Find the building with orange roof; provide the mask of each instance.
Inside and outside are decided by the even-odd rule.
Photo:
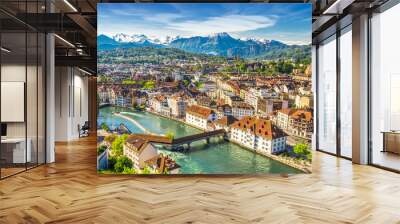
[[[123,155],[127,156],[133,163],[133,168],[138,169],[143,169],[145,165],[145,161],[146,161],[158,155],[157,149],[150,143],[148,141],[131,136],[129,136],[123,146]]]
[[[313,105],[313,96],[300,95],[296,95],[295,102],[296,107],[299,108],[305,109],[306,108],[311,108]]]
[[[278,110],[276,114],[275,121],[276,125],[282,129],[288,129],[289,122],[289,118],[291,114],[295,112],[295,110],[293,109],[287,108],[283,108],[285,109]]]
[[[217,117],[216,113],[212,110],[208,108],[196,105],[191,105],[186,108],[186,118],[185,120],[187,123],[204,130],[207,130],[208,125],[207,124],[217,119]]]
[[[228,104],[221,104],[217,106],[217,110],[216,111],[218,119],[219,119],[225,116],[232,116],[232,107]]]
[[[231,115],[226,115],[228,116],[223,116],[223,117],[219,119],[214,122],[215,126],[215,129],[224,129],[228,132],[230,131],[230,127],[234,122],[239,121],[236,118]]]
[[[297,110],[296,112],[292,114],[289,118],[289,127],[288,129],[289,133],[295,136],[301,137],[303,138],[310,139],[312,138],[313,130],[313,115],[311,111],[301,110]]]
[[[257,113],[260,115],[265,116],[279,110],[288,108],[288,101],[286,100],[272,98],[270,99],[260,99],[258,102],[258,107]]]
[[[226,82],[229,87],[228,88],[229,91],[233,92],[237,95],[240,95],[240,89],[241,89],[237,81],[230,80]]]
[[[313,115],[311,111],[300,109],[282,109],[277,112],[275,120],[276,125],[281,128],[285,130],[289,133],[295,136],[305,138],[310,140],[312,135],[313,129]]]
[[[151,109],[153,111],[161,114],[161,113],[163,110],[163,108],[168,107],[168,102],[166,96],[162,95],[156,95],[149,99],[150,110]]]
[[[231,133],[230,140],[243,146],[251,149],[265,153],[273,154],[282,152],[286,150],[286,145],[287,135],[283,131],[273,124],[271,120],[262,119],[254,117],[248,116],[243,117],[243,118],[231,125]]]
[[[180,166],[171,158],[167,155],[167,156],[162,155],[164,154],[160,154],[146,161],[145,162],[148,168],[149,167],[154,172],[162,174],[166,173],[171,174],[179,174]]]

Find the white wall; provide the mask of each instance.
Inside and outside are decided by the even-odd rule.
[[[26,69],[25,64],[3,64],[1,67],[1,81],[8,82],[12,81],[25,82]],[[11,123],[7,123],[7,136],[10,137],[25,137],[25,123],[23,122],[9,122]],[[1,108],[1,110],[7,110],[7,108]]]
[[[29,140],[32,158],[31,162],[36,162],[37,158],[39,163],[44,163],[44,151],[45,144],[44,135],[45,133],[44,128],[45,124],[44,117],[44,82],[43,78],[42,67],[33,66],[31,65],[25,66],[25,63],[17,63],[12,62],[10,63],[3,63],[1,67],[1,75],[2,73],[1,82],[21,82],[26,83],[26,109],[24,105],[21,109],[22,114],[26,112],[27,117],[26,121],[18,122],[5,122],[7,125],[7,138],[25,138],[25,134]],[[1,108],[2,112],[13,113],[11,108]],[[23,89],[21,93],[24,94]],[[3,95],[2,98],[7,97]]]
[[[75,69],[73,88],[74,92],[73,91],[74,96],[72,96],[74,100],[73,104],[71,104],[75,106],[71,109],[72,113],[72,118],[71,122],[72,130],[72,134],[73,138],[79,137],[79,133],[77,127],[79,123],[81,126],[86,122],[84,121],[88,121],[88,78],[81,75],[83,75],[84,74]],[[79,72],[78,74],[75,72]]]
[[[64,141],[68,140],[69,126],[68,122],[69,118],[69,102],[68,104],[69,98],[69,83],[70,85],[69,69],[66,67],[56,67],[55,70],[55,128],[55,141]]]
[[[88,78],[81,72],[78,69],[70,67],[56,67],[55,96],[55,141],[67,141],[79,138],[78,125],[83,125],[85,121],[88,121]]]

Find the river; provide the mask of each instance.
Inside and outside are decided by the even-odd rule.
[[[169,155],[181,166],[180,173],[185,174],[270,174],[286,173],[290,174],[303,172],[279,162],[257,154],[247,150],[235,144],[225,141],[220,138],[213,138],[209,145],[204,141],[194,142],[191,146],[190,152],[186,153],[168,151],[161,146],[156,146],[161,153]],[[173,132],[176,138],[202,132],[197,129],[180,122],[162,117],[146,112],[135,112],[124,108],[108,107],[100,108],[98,119],[98,124],[105,123],[112,128],[118,127],[120,123],[124,123],[133,133],[143,133],[143,129],[136,126],[133,122],[118,116],[113,115],[112,112],[128,112],[123,114],[137,121],[141,126],[154,133],[161,134],[165,134],[169,132]]]

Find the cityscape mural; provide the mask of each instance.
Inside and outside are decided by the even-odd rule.
[[[98,7],[98,68],[97,171],[102,174],[285,174],[311,173],[311,141],[313,130],[313,100],[311,70],[311,4],[275,4],[255,3],[243,4],[223,3],[171,4],[163,3],[142,4],[100,3]]]

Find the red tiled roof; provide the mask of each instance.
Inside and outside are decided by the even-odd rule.
[[[160,102],[164,101],[166,98],[164,95],[157,95],[153,98],[156,100]]]
[[[287,108],[283,109],[282,109],[277,112],[279,112],[287,115],[291,115],[293,111],[291,110],[293,109]]]
[[[232,124],[238,120],[235,117],[231,116],[225,116],[223,117],[222,118],[215,121],[215,123],[220,125],[223,126],[228,126]]]
[[[250,104],[243,102],[234,102],[232,106],[232,108],[239,108],[243,109],[254,110],[254,109]]]
[[[165,155],[161,154],[159,155],[158,155],[145,161],[146,164],[152,166],[152,165],[156,166],[156,169],[161,173],[166,170],[169,171],[179,168],[181,167],[172,159],[168,156],[163,156]]]
[[[207,119],[210,115],[214,113],[211,109],[204,107],[202,107],[197,105],[193,105],[188,107],[187,106],[186,112],[196,116],[201,117],[205,119]]]
[[[129,137],[128,137],[125,143],[126,144],[130,147],[127,147],[131,150],[133,150],[139,154],[141,154],[141,153],[146,146],[147,146],[148,142],[145,140],[137,138],[131,136]]]
[[[293,113],[292,113],[290,117],[297,120],[300,119],[306,120],[307,122],[311,122],[313,118],[312,113],[313,112],[302,110],[297,110]]]
[[[293,119],[303,119],[307,121],[312,121],[313,117],[312,112],[300,109],[292,109],[286,108],[288,109],[282,109],[277,112],[283,113],[289,116]]]
[[[270,140],[286,136],[284,132],[274,125],[273,125],[271,121],[254,117],[246,116],[240,120],[235,122],[232,126],[232,128],[240,129],[244,131],[246,131],[250,130],[254,135],[262,137]]]

